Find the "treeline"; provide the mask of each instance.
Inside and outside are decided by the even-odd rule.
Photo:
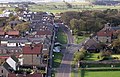
[[[114,26],[116,26],[120,25],[120,12],[116,9],[106,9],[108,10],[100,11],[81,11],[83,12],[70,11],[62,13],[61,14],[61,20],[73,30],[73,34],[77,34],[78,35],[82,33],[80,32],[89,32],[91,33],[96,32],[103,28],[104,26],[104,24],[109,23],[110,23]]]

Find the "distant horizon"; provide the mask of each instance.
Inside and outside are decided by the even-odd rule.
[[[0,0],[0,3],[9,3],[9,2],[35,2],[35,3],[39,3],[39,2],[63,2],[63,1],[66,1],[66,2],[88,2],[86,0]],[[103,0],[103,1],[120,1],[120,0]],[[100,1],[100,0],[97,0]],[[101,0],[102,1],[102,0]]]
[[[85,0],[0,0],[0,3],[4,3],[15,2],[36,2],[34,3],[43,2],[64,2],[62,1],[71,2],[85,2]]]

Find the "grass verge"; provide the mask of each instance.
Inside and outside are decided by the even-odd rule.
[[[78,44],[85,40],[88,36],[75,36],[75,43]]]
[[[55,53],[54,51],[53,56],[54,54],[53,63],[53,68],[58,68],[60,66],[63,56],[63,54],[61,53]]]
[[[67,35],[60,29],[59,28],[57,35],[57,41],[61,43],[62,44],[67,44]]]

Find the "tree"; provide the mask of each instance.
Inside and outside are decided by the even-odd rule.
[[[114,40],[111,45],[113,49],[113,53],[120,53],[120,38],[118,36],[118,39]]]
[[[70,19],[71,21],[74,17],[74,19],[79,19],[79,14],[81,13],[74,11],[68,11],[61,14],[61,19],[63,22],[64,23],[67,25],[70,25]]]
[[[101,51],[98,57],[102,60],[107,60],[111,58],[111,53],[108,49],[107,51],[105,50],[106,51]]]
[[[10,16],[8,20],[8,22],[11,21],[18,20],[18,17],[14,16]]]
[[[15,9],[16,12],[23,12],[24,10],[24,9],[17,7]]]
[[[72,8],[72,5],[70,3],[66,2],[65,3],[67,7],[68,8]]]
[[[11,13],[10,12],[9,17],[12,17],[14,15]]]
[[[83,60],[86,55],[86,50],[83,48],[79,49],[81,50],[75,52],[74,55],[74,62],[75,64],[81,60]]]
[[[79,30],[81,31],[85,31],[85,21],[81,19],[79,19],[79,23],[80,29]]]
[[[18,31],[24,32],[28,30],[29,30],[29,22],[24,22],[24,23],[16,25],[15,28],[15,30],[20,30]]]
[[[79,20],[75,19],[71,19],[73,20],[70,20],[70,27],[73,31],[74,34],[78,33],[79,27]]]
[[[4,27],[4,31],[6,32],[13,29],[10,27],[12,26],[8,25]]]

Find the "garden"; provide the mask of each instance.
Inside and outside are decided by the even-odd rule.
[[[83,77],[120,77],[120,71],[85,71],[85,73]],[[81,75],[81,77],[82,77],[82,76]]]

